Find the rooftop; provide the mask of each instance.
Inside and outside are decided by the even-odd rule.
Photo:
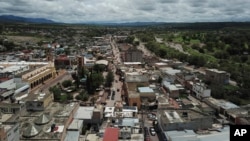
[[[104,134],[103,141],[117,141],[119,136],[119,129],[118,128],[114,128],[108,127],[107,129],[106,127]]]
[[[79,107],[74,117],[76,119],[91,119],[93,114],[94,108],[95,107]]]
[[[79,135],[80,137],[79,132],[80,131],[67,131],[66,136],[64,141],[78,141],[79,139]]]
[[[172,141],[229,141],[229,128],[227,125],[226,127],[218,129],[218,131],[209,131],[203,132],[206,134],[196,134],[193,130],[177,131],[171,131],[165,132],[165,135]]]
[[[73,119],[73,120],[67,129],[70,130],[82,130],[80,129],[82,124],[83,124],[83,120]]]
[[[152,88],[148,87],[138,87],[139,92],[142,93],[153,93],[154,92]]]
[[[217,106],[219,106],[227,110],[230,109],[240,108],[239,107],[239,106],[235,104],[225,100],[212,98],[213,97],[208,97],[210,98],[206,98],[206,101],[208,101]]]
[[[20,126],[20,140],[56,140],[61,139],[65,126],[69,118],[70,114],[73,114],[74,109],[77,108],[78,105],[74,103],[67,104],[53,103],[48,107],[48,108],[41,112],[30,112],[24,113],[22,114],[24,115],[19,118]],[[40,117],[44,117],[43,114],[47,115],[52,118],[49,121],[42,124],[43,125],[35,123]],[[25,135],[29,135],[27,131],[26,133],[27,127],[30,127],[33,131],[33,128],[35,124],[37,131],[38,132],[31,137]],[[51,128],[53,126],[55,127],[52,131]]]
[[[28,66],[27,64],[25,65],[17,65],[9,66],[1,70],[0,68],[0,73],[4,73],[8,72],[11,73],[12,72],[16,72],[23,69],[24,68]]]
[[[139,119],[135,118],[123,118],[118,122],[120,122],[119,124],[120,126],[133,127],[137,125],[135,124],[139,124]]]
[[[125,77],[126,82],[148,82],[149,80],[148,76],[147,75],[137,74],[138,75],[134,74],[136,75],[126,75],[126,79]]]
[[[192,121],[194,119],[201,118],[205,118],[208,116],[204,114],[196,111],[194,110],[186,110],[182,109],[180,110],[165,110],[159,111],[160,116],[161,114],[162,121],[166,122],[167,123],[174,123],[185,122]]]
[[[216,69],[206,69],[206,70],[218,73],[227,73],[225,71],[221,71]]]

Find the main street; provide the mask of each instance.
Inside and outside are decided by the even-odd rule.
[[[116,75],[116,66],[121,63],[121,60],[119,50],[115,42],[110,39],[110,44],[112,48],[113,54],[114,59],[113,64],[111,64],[112,71],[114,75],[114,81],[112,83],[110,98],[109,96],[107,100],[106,99],[107,106],[114,106],[115,102],[120,102],[122,101],[121,97],[122,87],[122,83],[123,82],[119,81],[119,75]],[[112,98],[112,95],[114,91],[114,98]]]

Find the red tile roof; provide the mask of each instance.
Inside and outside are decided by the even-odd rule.
[[[113,128],[109,127],[105,129],[104,138],[103,136],[103,141],[118,141],[119,131],[119,129],[117,128]]]

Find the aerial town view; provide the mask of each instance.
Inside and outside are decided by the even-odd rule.
[[[1,0],[0,6],[0,141],[236,141],[231,136],[233,127],[244,127],[244,129],[236,129],[233,135],[241,137],[250,133],[250,3],[245,0],[230,1],[168,0],[119,0],[43,0],[39,1],[25,0]],[[240,138],[241,141],[250,140],[245,138]]]

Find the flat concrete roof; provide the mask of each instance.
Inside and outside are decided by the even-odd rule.
[[[154,92],[152,88],[148,87],[138,87],[139,92],[142,93],[153,93]]]
[[[13,114],[5,114],[1,113],[0,116],[1,116],[0,121],[1,122],[5,122],[13,116]],[[0,112],[1,112],[1,111],[0,110]]]
[[[105,107],[104,113],[109,112],[114,112],[115,107]]]
[[[193,130],[177,131],[169,131],[165,132],[165,135],[172,141],[229,141],[229,134],[230,130],[229,126],[226,126],[226,127],[219,129],[218,128],[219,132],[217,131],[208,131],[208,134],[196,134]]]
[[[240,108],[239,107],[239,106],[235,104],[225,100],[221,99],[217,99],[210,97],[206,99],[208,101],[215,105],[223,108],[227,110],[230,109]]]
[[[70,130],[76,130],[80,131],[81,129],[80,130],[81,126],[82,128],[83,120],[74,119],[71,123],[68,128]]]
[[[95,107],[79,107],[76,113],[74,118],[79,119],[91,119],[93,114],[94,108]]]
[[[182,122],[193,121],[191,120],[199,118],[203,118],[207,117],[206,115],[193,110],[186,109],[183,109],[179,110],[163,110],[159,111],[159,113],[161,116],[162,120],[163,121],[167,123],[173,123],[178,122],[176,123]],[[184,114],[188,114],[187,115],[186,117],[181,116]],[[166,115],[164,116],[161,115]]]
[[[67,131],[66,136],[64,141],[78,141],[79,139],[80,134],[79,131]]]
[[[125,80],[127,82],[148,82],[149,81],[149,77],[146,75],[140,74],[136,74],[134,75],[126,75]]]

